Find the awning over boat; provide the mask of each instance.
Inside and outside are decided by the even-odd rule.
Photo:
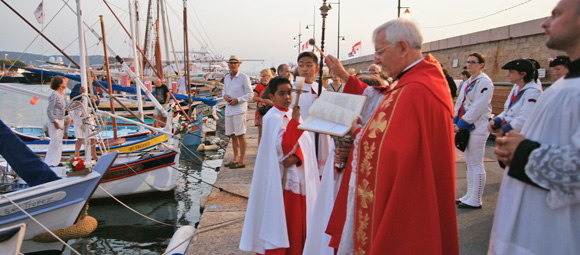
[[[0,120],[0,153],[16,173],[27,183],[31,186],[34,186],[60,179],[33,151],[13,133],[11,129]]]
[[[76,81],[80,82],[80,76],[70,74],[66,74],[59,72],[33,68],[24,68],[29,71],[40,74],[56,76],[58,75],[63,76]],[[117,91],[130,93],[132,94],[136,94],[136,88],[132,87],[124,87],[118,84],[113,83],[112,86],[113,90]],[[197,97],[192,97],[192,101],[200,101],[210,106],[215,106],[219,101],[210,99]],[[184,100],[188,100],[188,96],[180,94],[173,93],[176,99]],[[106,88],[108,87],[108,83],[101,81],[97,81]],[[145,93],[143,90],[142,92],[143,96]],[[151,93],[155,94],[154,92]]]

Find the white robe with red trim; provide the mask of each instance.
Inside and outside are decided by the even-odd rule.
[[[270,250],[289,247],[288,234],[281,181],[284,169],[282,162],[287,157],[293,154],[297,146],[289,154],[284,154],[282,148],[282,139],[288,123],[291,118],[292,110],[284,112],[273,106],[264,117],[262,125],[263,131],[260,145],[258,150],[244,225],[239,248],[245,251],[251,251],[264,254],[266,250]],[[313,141],[308,133],[303,133],[298,142],[304,156],[302,165],[288,168],[286,186],[286,190],[306,196],[306,216],[307,230],[315,200],[318,188],[320,182],[316,160],[313,156],[315,152]]]

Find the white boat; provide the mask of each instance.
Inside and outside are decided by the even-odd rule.
[[[99,185],[101,188],[95,190],[92,199],[102,199],[111,197],[107,192],[116,197],[125,196],[141,195],[147,193],[172,191],[176,186],[178,174],[177,168],[179,163],[179,153],[169,150],[156,150],[154,151],[135,153],[125,153],[119,154],[116,161],[105,174]],[[64,167],[52,168],[59,176],[63,175],[65,171]]]
[[[27,226],[24,243],[21,252],[25,253],[32,252],[50,250],[62,250],[63,244],[59,242],[47,243],[41,243],[30,240],[37,235],[46,232],[45,227],[50,230],[54,230],[73,225],[77,220],[79,214],[93,193],[104,174],[114,162],[118,152],[114,152],[102,156],[89,174],[82,176],[67,177],[46,183],[5,194],[0,197],[0,229],[24,222]],[[26,210],[25,214],[22,210]]]

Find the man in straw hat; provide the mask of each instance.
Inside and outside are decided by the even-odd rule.
[[[253,94],[249,76],[239,71],[239,66],[242,63],[237,55],[233,55],[229,57],[228,65],[230,72],[224,77],[223,98],[227,102],[225,110],[225,135],[231,136],[232,140],[232,144],[234,152],[234,160],[224,165],[230,168],[245,168],[245,157],[247,145],[245,136],[246,130],[246,115],[248,106],[247,102],[252,98]]]

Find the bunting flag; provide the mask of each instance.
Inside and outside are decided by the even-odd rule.
[[[348,57],[360,56],[359,55],[361,47],[361,41],[358,42],[352,46],[352,48],[351,52],[348,53]]]
[[[302,45],[302,51],[304,51],[308,49],[309,47],[309,45],[308,40],[306,43]]]
[[[44,19],[45,13],[44,11],[43,0],[42,0],[38,7],[37,8],[34,13],[34,15],[36,19],[39,24],[43,24],[44,23]]]

